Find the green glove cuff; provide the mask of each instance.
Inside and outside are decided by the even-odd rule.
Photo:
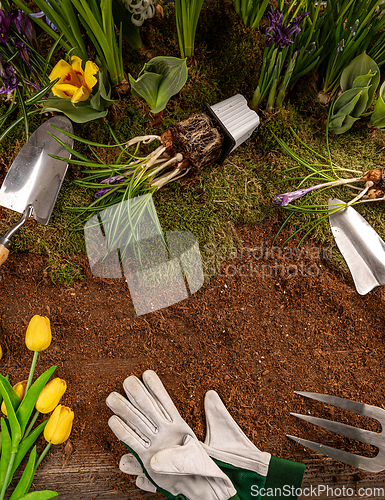
[[[266,493],[269,488],[272,495],[268,495],[269,500],[282,500],[282,494],[284,493],[285,500],[297,500],[300,493],[300,489],[302,485],[305,468],[303,463],[271,456],[266,482],[264,487]],[[273,494],[275,490],[278,492],[278,496]]]
[[[266,477],[263,476],[253,471],[236,467],[213,458],[212,459],[229,478],[233,484],[238,494],[232,499],[237,500],[247,500],[251,498],[258,500],[259,496],[255,495],[251,496],[254,491],[258,491],[265,486]]]

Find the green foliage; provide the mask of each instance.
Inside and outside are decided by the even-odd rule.
[[[266,9],[269,4],[269,0],[263,0],[262,2],[259,0],[234,0],[234,4],[235,10],[245,25],[250,27],[254,29],[258,27],[260,22],[262,18],[265,13]]]
[[[380,71],[378,65],[364,52],[358,56],[346,67],[342,73],[340,83],[343,92],[333,103],[330,112],[330,116],[329,129],[338,134],[346,132],[363,114],[371,105],[380,80]],[[385,116],[381,101],[382,97],[380,92],[379,104],[376,109],[376,114],[373,120],[371,121],[371,125],[376,126],[375,123],[381,124],[381,120],[385,120]]]
[[[175,10],[180,52],[182,59],[186,57],[190,57],[194,55],[194,49],[195,35],[199,18],[204,1],[205,0],[175,0]]]
[[[160,56],[152,59],[143,67],[136,80],[129,74],[132,94],[145,100],[150,107],[152,113],[157,113],[164,110],[170,98],[181,90],[187,81],[188,73],[186,60],[172,57]]]

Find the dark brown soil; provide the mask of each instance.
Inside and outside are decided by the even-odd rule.
[[[86,278],[70,288],[53,285],[45,274],[46,261],[42,257],[29,254],[13,254],[0,269],[0,341],[4,354],[0,364],[3,375],[9,373],[12,384],[27,377],[31,355],[23,343],[27,324],[34,313],[50,317],[53,336],[51,347],[39,356],[37,374],[53,364],[57,365],[56,375],[66,379],[69,388],[62,401],[74,410],[76,417],[70,439],[74,449],[83,446],[108,451],[116,464],[125,450],[109,429],[107,421],[111,413],[104,403],[110,391],[121,391],[124,378],[132,373],[139,377],[145,369],[154,369],[161,378],[180,412],[202,440],[205,431],[203,400],[205,392],[211,388],[217,391],[236,421],[256,446],[277,456],[290,459],[302,454],[304,460],[313,454],[285,437],[287,433],[360,453],[373,454],[373,450],[295,419],[289,412],[308,413],[375,430],[380,430],[378,423],[303,398],[293,393],[297,389],[341,396],[384,408],[384,357],[385,291],[380,286],[362,298],[356,291],[352,279],[330,268],[324,258],[329,252],[309,241],[301,247],[302,255],[297,255],[294,246],[284,251],[270,248],[275,229],[266,223],[258,226],[236,228],[245,249],[221,267],[221,273],[190,298],[164,309],[138,317],[135,312],[125,280],[107,280],[92,276],[86,257],[77,258]],[[122,482],[132,486],[132,478],[126,477]]]

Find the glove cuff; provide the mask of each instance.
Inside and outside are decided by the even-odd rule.
[[[300,493],[300,489],[302,485],[305,468],[305,464],[286,459],[271,456],[266,482],[264,486],[266,493],[269,487],[271,492],[275,491],[280,492],[279,496],[274,496],[276,495],[269,496],[269,500],[277,500],[282,499],[282,492],[284,492],[285,500],[297,500]]]

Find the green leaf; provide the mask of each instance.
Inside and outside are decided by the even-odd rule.
[[[158,74],[152,73],[145,73],[136,80],[129,74],[129,79],[131,87],[131,91],[134,96],[145,100],[151,109],[155,109],[157,104],[158,89],[162,80],[162,76]]]
[[[0,490],[5,480],[7,470],[11,455],[11,438],[7,424],[7,422],[3,416],[0,421],[1,428],[2,442],[1,454],[0,463]]]
[[[10,394],[12,394],[13,389],[10,385],[8,380],[4,376],[0,374],[0,391],[4,399],[5,404],[7,409],[8,419],[11,431],[11,453],[16,453],[21,439],[22,434],[21,427],[17,418],[13,404]],[[12,389],[12,391],[9,390]]]
[[[133,49],[137,50],[142,48],[143,44],[138,27],[137,27],[132,23],[131,18],[132,14],[125,8],[119,0],[113,0],[112,5],[112,10],[115,23],[118,27],[122,22],[122,29],[121,31],[124,39],[130,44]]]
[[[43,490],[45,491],[35,491],[27,494],[19,498],[18,500],[48,500],[57,496],[58,496],[58,493],[53,491],[47,490]]]
[[[348,115],[340,115],[330,121],[329,126],[329,130],[331,130],[336,134],[340,134],[345,132],[351,128],[355,121],[359,120],[358,119]]]
[[[338,97],[333,106],[332,113],[332,118],[338,115],[351,115],[356,118],[359,118],[363,112],[367,109],[368,91],[370,87],[360,88],[347,90]]]
[[[371,83],[371,87],[368,94],[367,108],[371,105],[376,90],[380,81],[380,73],[379,68],[375,61],[364,52],[355,58],[346,66],[341,75],[340,84],[343,91],[353,88],[354,82],[356,78],[363,75],[368,75],[370,71],[373,75]]]
[[[22,440],[19,446],[18,451],[16,455],[11,474],[13,475],[17,469],[24,458],[28,451],[33,445],[44,429],[49,419],[47,419],[39,425],[29,434],[27,438]]]
[[[42,109],[42,113],[47,112],[53,112],[51,111],[61,112],[67,116],[71,120],[76,123],[85,123],[89,121],[105,117],[109,110],[102,111],[98,111],[92,108],[89,103],[81,102],[75,105],[72,104],[71,101],[60,98],[50,98],[45,101]]]
[[[186,59],[182,59],[168,56],[160,56],[152,59],[145,65],[139,74],[138,80],[135,80],[129,75],[132,90],[134,95],[142,97],[149,104],[152,113],[157,113],[163,110],[171,97],[180,91],[187,81],[188,73]]]
[[[28,491],[30,487],[34,477],[37,454],[36,445],[32,450],[29,457],[27,464],[19,481],[10,498],[10,500],[18,500],[24,496]]]
[[[381,85],[379,93],[379,97],[375,105],[375,107],[370,119],[370,125],[375,126],[373,127],[381,128],[385,127],[385,82]]]
[[[40,376],[32,385],[25,396],[17,410],[16,414],[18,421],[20,424],[22,434],[24,434],[28,421],[31,415],[35,405],[36,401],[40,394],[42,390],[55,370],[57,366],[53,366],[40,375]]]
[[[364,87],[366,87],[370,85],[373,77],[376,75],[370,71],[369,72],[367,75],[361,75],[356,77],[353,83],[353,88]]]

